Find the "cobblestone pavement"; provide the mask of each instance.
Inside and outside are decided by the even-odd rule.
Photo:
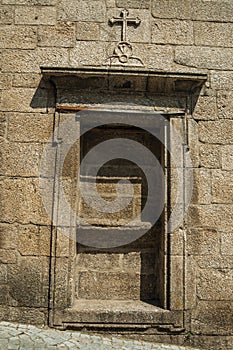
[[[0,322],[0,350],[41,350],[45,349],[48,350],[57,349],[76,350],[80,349],[85,350],[108,350],[112,349],[129,350],[187,350],[192,348],[174,345],[154,344],[147,342],[142,342],[131,340],[125,340],[121,338],[100,336],[92,335],[79,332],[63,331],[35,327],[30,325],[14,324],[6,322]]]

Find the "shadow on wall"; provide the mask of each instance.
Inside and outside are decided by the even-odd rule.
[[[46,112],[50,108],[55,108],[56,104],[56,88],[54,84],[50,81],[43,78],[42,78],[39,84],[31,101],[30,106],[30,107],[35,109],[39,108],[41,109],[45,109]]]

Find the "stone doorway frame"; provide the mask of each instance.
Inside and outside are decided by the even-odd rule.
[[[166,269],[166,289],[164,308],[158,309],[148,313],[139,312],[138,317],[133,317],[134,310],[128,313],[129,318],[119,322],[119,316],[116,312],[104,317],[102,313],[100,318],[92,313],[91,317],[86,310],[79,314],[71,307],[73,300],[73,288],[72,277],[74,256],[76,253],[76,246],[72,241],[61,236],[54,226],[52,235],[50,295],[50,326],[61,328],[73,327],[77,328],[98,329],[122,329],[141,330],[148,331],[152,329],[156,332],[173,332],[177,333],[184,331],[185,326],[186,293],[185,288],[186,272],[185,227],[181,225],[178,230],[166,235],[166,243],[164,247],[164,253]],[[202,74],[193,76],[189,74],[155,74],[152,72],[144,71],[140,72],[136,71],[139,76],[139,84],[146,78],[146,88],[148,91],[148,79],[150,78],[150,89],[155,89],[155,85],[163,90],[158,93],[162,95],[165,89],[168,96],[175,95],[175,98],[180,95],[185,96],[186,100],[192,95],[198,95],[197,91],[206,79],[206,75]],[[88,78],[93,77],[93,70],[83,72],[83,69],[74,71],[60,69],[42,68],[43,75],[55,84],[57,89],[61,91],[65,87],[61,85],[61,77],[80,76],[84,76]],[[175,109],[161,112],[168,117],[170,122],[183,132],[186,138],[187,114],[183,109]],[[58,124],[62,112],[73,114],[76,110],[80,110],[80,106],[67,102],[62,106],[60,99],[56,104],[55,120]],[[120,79],[126,79],[128,85],[128,79],[135,79],[135,72],[113,70],[111,78],[117,82],[120,73]],[[94,74],[103,77],[105,73],[109,80],[109,70],[96,69]],[[185,153],[188,146],[188,141],[184,145],[182,157],[185,161]],[[70,236],[74,235],[74,225],[70,225]],[[167,173],[167,179],[170,179],[170,174]],[[173,195],[170,190],[170,201]],[[185,194],[185,180],[183,187]],[[167,172],[171,172],[171,168],[169,168]],[[182,168],[185,170],[185,163]],[[92,87],[95,91],[96,86]]]

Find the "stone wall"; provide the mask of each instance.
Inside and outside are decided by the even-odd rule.
[[[208,79],[195,104],[195,98],[188,101],[191,114],[189,118],[189,143],[194,171],[194,189],[192,201],[185,219],[186,237],[186,266],[185,289],[187,297],[185,311],[186,332],[177,336],[166,334],[157,335],[141,334],[144,339],[190,344],[208,349],[233,349],[233,323],[232,319],[233,305],[233,214],[233,120],[232,116],[233,100],[233,1],[179,0],[69,0],[0,0],[0,34],[1,64],[0,87],[1,109],[0,118],[0,319],[16,322],[46,324],[48,319],[48,307],[51,235],[51,223],[42,203],[39,187],[40,159],[45,145],[54,128],[54,117],[55,97],[52,85],[42,80],[40,66],[60,67],[105,66],[121,36],[120,25],[109,26],[108,21],[112,16],[119,16],[121,10],[126,6],[132,17],[139,17],[142,23],[136,28],[129,26],[128,39],[132,45],[134,54],[142,60],[144,67],[157,71],[193,73],[208,73]],[[176,230],[177,242],[181,239],[180,230]]]

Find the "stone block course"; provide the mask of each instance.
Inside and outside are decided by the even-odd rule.
[[[45,47],[74,47],[75,43],[75,27],[74,23],[69,22],[67,23],[61,22],[56,26],[42,26],[38,28],[38,46]]]
[[[79,22],[77,21],[96,22],[105,22],[106,18],[106,5],[104,0],[96,0],[94,1],[86,0],[70,1],[69,3],[65,0],[60,0],[58,7],[58,20],[63,21],[74,21]]]
[[[190,19],[191,13],[191,3],[193,3],[189,0],[180,0],[182,1],[174,0],[152,0],[152,5],[151,3],[152,9],[152,16],[156,18],[164,18],[185,19]]]
[[[90,22],[77,22],[76,27],[76,38],[77,40],[90,41],[98,41],[100,38],[100,30],[99,25],[98,23]],[[107,28],[103,25],[105,31],[107,31]]]
[[[22,143],[12,143],[6,142],[2,143],[0,153],[0,160],[1,164],[0,169],[0,175],[11,176],[20,176],[25,177],[32,176],[39,177],[40,162],[40,158],[43,150],[41,145],[36,144]]]
[[[207,144],[201,144],[199,148],[199,154],[200,162],[200,166],[206,168],[215,168],[213,169],[221,168],[222,160],[222,154],[221,150],[222,150],[221,146],[217,145]]]
[[[216,96],[199,96],[199,97],[194,109],[193,118],[196,120],[215,120],[218,118],[217,111],[217,101]]]
[[[225,23],[203,22],[194,22],[195,45],[199,46],[203,46],[226,47],[232,47],[233,45],[232,39],[233,35],[233,23]],[[233,9],[232,7],[232,11],[233,13]]]
[[[231,322],[232,316],[232,302],[228,301],[218,301],[200,301],[198,302],[196,310],[193,312],[191,326],[192,331],[199,334],[210,334],[208,335],[214,334],[217,340],[217,335],[226,335],[226,333],[229,335],[233,334],[232,326]]]
[[[6,134],[7,121],[6,117],[4,113],[0,113],[0,137],[4,137]]]
[[[221,253],[226,256],[233,255],[233,243],[232,245],[233,239],[233,233],[231,232],[227,232],[229,233],[222,233],[221,236]]]
[[[215,203],[228,203],[232,204],[233,202],[233,173],[228,171],[214,170],[212,172],[212,202]]]
[[[38,72],[38,74],[28,73],[17,73],[13,75],[12,82],[12,86],[14,87],[33,88],[37,88],[39,85],[41,80],[41,76]]]
[[[55,25],[56,23],[56,8],[52,6],[37,6],[31,5],[33,6],[17,6],[15,9],[15,24],[26,25]]]
[[[140,298],[140,275],[135,274],[107,272],[94,272],[90,271],[88,272],[80,272],[78,284],[79,284],[78,290],[79,292],[78,297],[86,299],[101,299],[106,300],[110,299],[123,300],[131,299],[132,300]]]
[[[173,20],[155,19],[152,24],[152,43],[161,44],[167,44],[188,45],[192,45],[194,40],[193,37],[193,26],[192,22],[183,20]]]
[[[56,5],[56,0],[2,0],[3,5],[4,4],[19,5],[36,6],[49,6]]]
[[[201,269],[198,274],[197,291],[197,295],[200,300],[224,300],[228,301],[233,300],[233,270],[219,270]],[[223,287],[224,284],[224,289]]]
[[[9,141],[18,142],[34,142],[39,143],[46,142],[51,139],[51,137],[53,130],[53,114],[26,113],[10,113],[6,115],[8,115],[9,121],[7,137]]]
[[[1,210],[0,216],[0,220],[4,222],[17,222],[25,224],[30,224],[30,223],[46,225],[46,224],[50,225],[50,221],[48,215],[45,210],[40,194],[39,185],[39,181],[35,179],[31,178],[13,178],[11,179],[1,179],[0,184],[1,193],[0,195],[1,199],[1,203],[4,203]]]
[[[233,170],[233,145],[226,145],[221,148],[222,158],[222,169],[225,170]]]
[[[14,264],[14,266],[17,262],[17,252],[13,250],[10,251],[10,255],[9,252],[9,250],[1,249],[0,250],[0,263],[7,264]]]
[[[50,228],[45,226],[25,225],[17,225],[17,233],[18,249],[19,253],[23,256],[50,256]]]
[[[150,8],[150,0],[116,0],[116,6],[122,8],[127,8],[132,9],[130,8],[145,9],[143,8],[148,9]]]
[[[224,92],[223,91],[219,91],[217,94],[217,99],[218,117],[221,119],[233,119],[233,93],[232,91],[228,91]]]
[[[38,107],[36,110],[38,112],[46,112],[47,91],[42,89],[38,90],[36,96],[35,95],[36,92],[35,89],[25,88],[13,88],[9,90],[4,90],[2,93],[2,111],[9,112],[35,112],[35,108],[33,108],[32,104],[33,98]]]
[[[67,49],[63,48],[45,48],[39,47],[34,50],[13,50],[7,49],[3,51],[2,56],[2,68],[3,72],[24,73],[40,73],[40,66],[57,66],[68,65],[68,53]]]
[[[28,49],[32,49],[36,48],[37,44],[37,35],[36,28],[35,28],[28,26],[0,26],[0,35],[1,39],[0,44],[0,48],[10,48],[17,49],[15,48]]]
[[[194,178],[194,183],[192,201],[194,203],[202,204],[206,204],[211,203],[212,196],[211,189],[211,172],[210,170],[202,169],[194,169],[194,174],[193,172]]]
[[[188,254],[197,256],[210,254],[208,255],[218,255],[220,251],[220,235],[217,230],[213,229],[206,229],[199,228],[195,229],[188,229],[187,234],[187,250]]]
[[[2,5],[1,4],[0,11],[0,22],[2,25],[5,24],[12,24],[14,19],[14,8],[12,6]]]
[[[233,128],[233,120],[223,120],[221,121],[213,121],[205,122],[207,121],[202,121],[198,123],[199,131],[199,137],[200,141],[204,143],[215,144],[233,144],[232,132]]]
[[[175,50],[175,62],[181,65],[191,67],[222,70],[233,70],[233,59],[232,61],[233,49],[231,48],[216,48],[197,46],[178,46]]]
[[[19,306],[40,307],[47,307],[48,287],[48,279],[49,259],[46,257],[21,257],[17,266],[12,265],[8,266],[8,270],[9,284],[11,291],[11,297],[16,301]]]
[[[219,230],[225,231],[229,231],[232,229],[233,221],[232,213],[233,207],[231,204],[213,204],[209,205],[191,205],[188,210],[187,217],[187,224],[191,227],[200,227],[215,228]]]
[[[217,21],[224,22],[233,22],[233,5],[231,1],[223,0],[220,2],[215,0],[215,1],[198,0],[194,0],[193,2],[192,0],[192,19],[200,21],[210,21],[210,22],[214,21],[219,22]]]

